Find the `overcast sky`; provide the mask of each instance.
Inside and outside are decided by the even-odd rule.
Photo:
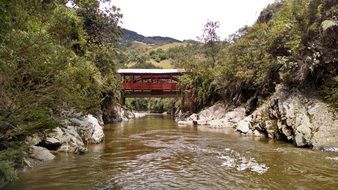
[[[245,25],[252,25],[256,20],[261,10],[269,4],[274,2],[274,0],[112,0],[111,3],[120,8],[123,15],[122,23],[122,27],[138,32],[140,34],[147,36],[155,36],[155,35],[172,37],[181,40],[188,39],[192,39],[196,40],[196,37],[201,35],[203,26],[208,20],[215,21],[219,21],[221,26],[219,32],[222,40]]]

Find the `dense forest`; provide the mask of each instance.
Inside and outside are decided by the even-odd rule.
[[[338,3],[334,0],[287,0],[274,3],[263,10],[254,26],[245,26],[223,41],[216,32],[220,23],[212,21],[207,22],[200,38],[201,43],[189,42],[163,50],[144,51],[128,48],[129,46],[119,41],[123,31],[119,26],[122,15],[117,7],[100,8],[100,0],[75,0],[70,2],[63,0],[0,0],[0,188],[16,178],[16,169],[24,165],[25,152],[28,147],[23,143],[26,137],[38,131],[51,129],[59,125],[61,120],[67,116],[63,111],[72,109],[84,113],[101,114],[105,117],[110,117],[112,105],[117,103],[120,93],[116,69],[124,67],[145,68],[157,68],[156,63],[161,63],[166,60],[175,67],[190,70],[188,74],[181,77],[180,87],[183,93],[191,98],[191,111],[195,112],[217,101],[223,101],[231,106],[246,105],[247,113],[251,112],[273,93],[277,84],[282,84],[305,91],[328,102],[334,109],[338,109],[338,73],[337,61]],[[171,100],[130,100],[129,105],[138,110],[151,109],[159,112],[169,110],[175,103]]]
[[[180,85],[182,89],[187,92],[192,99],[193,111],[198,110],[219,100],[225,101],[229,105],[237,105],[245,104],[248,114],[268,96],[274,92],[276,84],[282,84],[303,90],[308,93],[326,100],[334,108],[338,108],[337,42],[338,38],[337,1],[331,0],[288,0],[272,4],[262,11],[254,26],[246,26],[238,30],[235,34],[231,35],[225,40],[221,41],[216,33],[219,23],[210,21],[205,25],[201,39],[205,43],[173,48],[168,51],[168,56],[172,59],[175,66],[189,69],[191,73],[182,77]]]
[[[0,0],[0,7],[0,188],[9,181],[16,177],[14,168],[20,168],[23,164],[24,151],[28,148],[23,142],[27,136],[35,132],[56,127],[64,115],[62,111],[72,109],[86,113],[97,113],[112,105],[118,95],[118,87],[116,82],[116,41],[121,36],[121,31],[118,25],[122,16],[117,7],[111,7],[99,10],[100,0],[74,0],[72,5],[65,0],[34,0],[30,1],[18,0]]]

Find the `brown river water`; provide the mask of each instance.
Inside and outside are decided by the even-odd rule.
[[[307,149],[296,148],[292,145],[263,138],[257,138],[239,135],[231,129],[223,130],[210,129],[205,127],[179,127],[169,116],[148,116],[142,119],[105,126],[105,141],[101,144],[88,146],[89,151],[86,155],[58,154],[55,160],[20,173],[18,181],[6,189],[49,190],[73,190],[99,189],[103,190],[114,189],[239,189],[320,189],[326,190],[338,188],[338,153],[314,151]]]

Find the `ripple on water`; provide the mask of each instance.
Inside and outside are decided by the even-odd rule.
[[[338,161],[338,157],[326,157],[326,159],[334,161]]]
[[[221,155],[217,157],[220,159],[225,161],[222,164],[222,166],[226,167],[227,169],[231,169],[235,168],[237,171],[241,171],[248,170],[255,172],[259,174],[262,174],[268,171],[269,167],[268,168],[265,164],[261,164],[257,162],[254,158],[249,158],[242,156],[237,152],[233,150],[226,148],[224,153]]]

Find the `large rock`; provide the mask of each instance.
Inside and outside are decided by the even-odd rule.
[[[194,125],[193,122],[194,121],[179,121],[176,123],[180,126],[190,126]]]
[[[205,109],[198,113],[198,119],[196,120],[215,120],[223,118],[225,113],[225,108],[224,104],[220,103],[216,103],[216,104],[210,107]],[[193,117],[195,117],[194,115]]]
[[[36,133],[32,135],[27,137],[26,139],[26,143],[29,145],[36,145],[43,141],[43,138],[41,134],[37,133]]]
[[[82,139],[78,133],[75,126],[67,126],[65,127],[58,127],[52,130],[52,132],[47,133],[45,138],[44,145],[45,146],[50,149],[57,151],[64,152],[68,152],[81,153],[86,150],[84,143]]]
[[[189,123],[189,124],[194,123],[198,125],[207,125],[213,128],[222,128],[227,127],[231,128],[236,126],[236,123],[242,120],[245,116],[245,108],[240,107],[232,110],[228,112],[226,112],[225,105],[221,103],[216,103],[216,104],[212,106],[205,109],[198,113],[192,114],[184,120],[179,120],[181,125],[182,125],[183,121],[185,121]]]
[[[113,114],[111,114],[111,118],[109,118],[109,121],[112,122],[116,122],[127,121],[131,119],[135,119],[135,117],[134,113],[126,108],[123,107],[119,105],[115,105],[113,108]]]
[[[201,113],[190,116],[190,118],[191,118],[195,121],[193,118],[203,118],[198,120],[197,119],[197,124],[202,125],[208,125],[212,127],[213,128],[226,128],[224,127],[230,128],[235,127],[238,122],[242,120],[245,116],[245,108],[240,107],[232,110],[228,112],[225,112],[224,106],[213,106],[207,109],[205,109],[209,111],[206,113],[212,113],[210,112],[215,111],[215,116],[211,117],[205,117],[201,116],[200,117]],[[201,111],[205,113],[207,112],[205,111]],[[215,107],[217,108],[219,109],[215,109]]]
[[[51,154],[49,150],[43,147],[36,146],[32,146],[30,147],[29,156],[30,158],[35,159],[41,161],[47,161],[52,160],[56,157],[52,154]]]
[[[83,141],[88,144],[88,143],[95,144],[99,143],[103,141],[104,137],[103,127],[101,126],[96,118],[89,114],[89,115],[86,116],[79,119],[74,118],[70,120],[79,125],[77,128],[77,130],[79,133]]]
[[[308,97],[297,90],[291,90],[279,85],[274,94],[267,103],[256,110],[252,115],[251,128],[260,131],[265,131],[268,135],[268,137],[276,139],[284,139],[293,142],[296,146],[303,147],[307,146],[315,148],[326,147],[338,147],[338,124],[337,113],[329,108],[328,105],[320,100],[314,98]]]
[[[245,118],[237,123],[236,130],[240,132],[245,134],[249,132],[250,131],[250,127],[251,123],[250,125],[251,120],[251,116],[249,116]]]

